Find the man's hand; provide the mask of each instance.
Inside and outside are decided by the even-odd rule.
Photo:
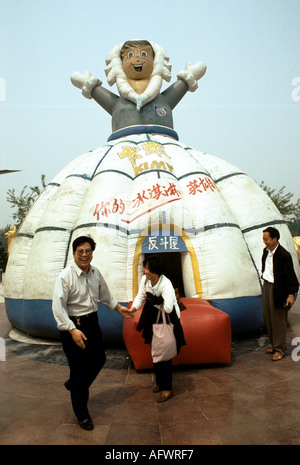
[[[127,308],[127,311],[132,315],[138,310],[134,307],[132,306],[129,308]]]
[[[122,306],[121,305],[119,312],[126,318],[134,318],[134,317],[133,313],[129,311],[130,310],[126,308],[128,307]]]
[[[294,301],[294,296],[291,294],[290,294],[287,299],[285,305],[285,307],[291,308],[294,304],[295,300]]]
[[[132,312],[127,308],[126,307],[119,304],[118,304],[116,308],[117,311],[124,317],[128,319],[129,318],[133,318],[134,316]]]
[[[77,329],[77,328],[73,328],[75,329],[68,331],[70,332],[74,342],[80,347],[80,348],[85,349],[85,346],[84,341],[88,340],[87,339],[83,332]]]

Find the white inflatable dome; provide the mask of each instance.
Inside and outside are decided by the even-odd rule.
[[[236,167],[219,158],[199,151],[163,134],[149,134],[141,133],[121,137],[76,158],[58,174],[39,197],[27,215],[14,241],[5,275],[5,299],[8,318],[14,326],[32,335],[47,337],[59,337],[51,308],[54,283],[58,274],[72,259],[72,242],[78,235],[91,235],[97,243],[93,263],[101,270],[113,294],[121,303],[126,304],[134,298],[141,277],[144,254],[156,252],[165,253],[171,275],[184,296],[206,298],[214,306],[229,314],[233,333],[250,331],[263,326],[261,303],[261,279],[262,229],[273,224],[280,232],[282,245],[292,253],[296,272],[299,277],[299,265],[292,237],[282,217],[270,199],[256,183]],[[99,304],[99,319],[105,339],[116,340],[122,339],[122,317]]]

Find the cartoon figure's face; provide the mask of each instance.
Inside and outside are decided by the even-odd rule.
[[[122,62],[123,71],[124,71],[128,79],[138,80],[143,79],[149,79],[153,70],[153,64],[154,60],[152,48],[150,45],[144,45],[140,46],[135,46],[128,48],[123,51]]]

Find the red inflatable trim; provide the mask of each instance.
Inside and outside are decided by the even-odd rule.
[[[231,359],[231,332],[230,319],[229,315],[215,308],[206,300],[191,298],[181,298],[187,309],[181,312],[181,321],[187,345],[181,348],[180,354],[173,359],[173,365],[177,365],[209,363],[229,363]],[[135,314],[133,319],[124,319],[123,324],[123,338],[127,349],[136,369],[147,369],[153,367],[149,345],[144,344],[144,340],[141,335],[136,329],[142,309],[139,309]]]

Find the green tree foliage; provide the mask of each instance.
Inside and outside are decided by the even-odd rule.
[[[269,187],[262,181],[259,185],[267,194],[271,199],[278,209],[283,217],[287,222],[294,222],[300,219],[300,198],[293,204],[292,201],[293,194],[289,192],[285,192],[286,186],[281,187],[278,191]]]
[[[7,193],[7,201],[12,204],[12,208],[15,210],[12,216],[15,222],[15,225],[18,230],[24,218],[32,205],[38,196],[39,196],[46,186],[46,177],[43,173],[41,176],[41,186],[34,186],[32,187],[24,186],[21,191],[20,195],[17,195],[15,189],[9,189]],[[0,269],[5,270],[6,265],[8,257],[7,248],[8,250],[8,240],[5,234],[9,230],[10,226],[8,224],[7,227],[0,230]]]
[[[36,186],[32,187],[24,186],[20,194],[21,195],[17,195],[15,189],[9,189],[7,193],[7,201],[12,204],[12,208],[15,210],[12,216],[15,221],[16,228],[18,229],[27,213],[34,202],[46,186],[45,176],[44,173],[41,177],[41,186]]]

